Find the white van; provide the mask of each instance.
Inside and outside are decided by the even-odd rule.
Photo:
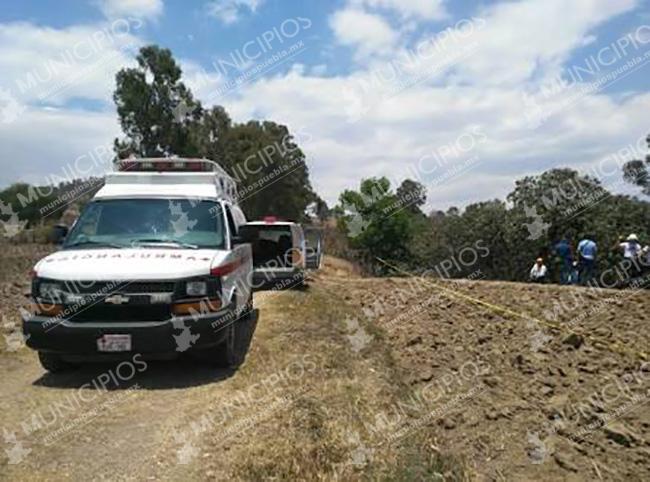
[[[302,226],[295,222],[279,220],[270,216],[261,221],[248,222],[242,230],[242,238],[252,246],[254,271],[253,278],[253,283],[256,288],[271,284],[278,288],[289,288],[303,285],[305,279],[307,266],[307,251],[304,232]]]
[[[153,159],[127,159],[119,163],[117,172],[108,175],[105,184],[86,206],[66,237],[61,250],[42,259],[34,266],[32,285],[33,315],[24,319],[23,328],[28,346],[38,351],[41,364],[49,371],[61,371],[83,361],[119,358],[137,354],[152,358],[172,358],[187,350],[220,365],[235,366],[243,361],[246,314],[252,309],[252,254],[250,245],[242,242],[238,230],[247,223],[244,214],[235,202],[236,184],[214,161],[199,159],[157,158]]]

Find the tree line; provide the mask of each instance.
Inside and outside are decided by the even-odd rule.
[[[334,242],[339,251],[361,263],[374,274],[387,274],[392,271],[376,259],[382,258],[413,272],[425,271],[444,277],[459,278],[468,276],[504,280],[526,280],[536,258],[542,256],[549,268],[552,280],[559,281],[560,260],[553,248],[564,237],[576,247],[580,239],[589,237],[599,244],[598,270],[602,272],[623,260],[618,245],[620,237],[636,233],[643,244],[650,244],[650,203],[634,197],[610,192],[597,179],[567,168],[559,168],[517,180],[514,187],[505,200],[495,199],[471,204],[462,210],[452,207],[445,211],[435,210],[426,215],[421,209],[426,199],[425,186],[408,179],[394,190],[386,178],[372,178],[361,181],[359,189],[344,191],[334,209],[339,235],[345,237],[345,248]],[[634,165],[636,171],[650,164],[649,158],[644,161],[632,161],[624,166],[623,174],[627,180],[639,186],[648,194],[646,177],[631,178],[628,174]]]

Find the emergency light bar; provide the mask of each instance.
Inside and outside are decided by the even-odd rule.
[[[150,195],[158,187],[166,192],[174,185],[179,186],[207,186],[222,198],[236,204],[238,196],[236,181],[217,163],[208,159],[186,158],[139,158],[131,157],[126,159],[118,160],[115,165],[116,172],[106,176],[105,185],[95,196],[114,196],[116,192],[127,192],[133,195],[137,190],[135,186],[146,186],[145,191]],[[145,175],[141,173],[152,173]]]
[[[215,162],[207,159],[177,158],[126,158],[128,159],[118,160],[116,166],[118,171],[141,172],[223,172],[222,168]]]

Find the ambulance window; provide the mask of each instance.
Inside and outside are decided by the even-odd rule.
[[[112,199],[93,202],[86,206],[79,219],[67,237],[63,248],[76,243],[121,245],[128,246],[138,242],[167,242],[176,241],[203,247],[223,247],[225,243],[225,226],[223,214],[215,216],[216,209],[221,209],[221,205],[210,201],[201,201],[197,202],[187,199]]]
[[[86,208],[83,216],[77,224],[76,230],[87,236],[92,236],[98,234],[98,225],[102,214],[103,206],[99,203],[90,203]]]

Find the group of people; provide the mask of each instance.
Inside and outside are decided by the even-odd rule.
[[[571,242],[566,238],[561,239],[553,248],[553,252],[559,261],[559,272],[560,284],[579,284],[586,285],[593,279],[596,271],[596,264],[598,252],[598,244],[590,237],[586,237],[579,241],[575,253]],[[647,245],[642,247],[637,235],[632,233],[626,238],[620,236],[613,249],[621,253],[624,259],[634,261],[647,258],[650,263],[650,249]],[[536,259],[535,263],[528,274],[531,281],[537,283],[544,283],[548,281],[548,269],[542,257]],[[646,267],[649,263],[641,263]],[[638,262],[633,264],[638,267]]]

